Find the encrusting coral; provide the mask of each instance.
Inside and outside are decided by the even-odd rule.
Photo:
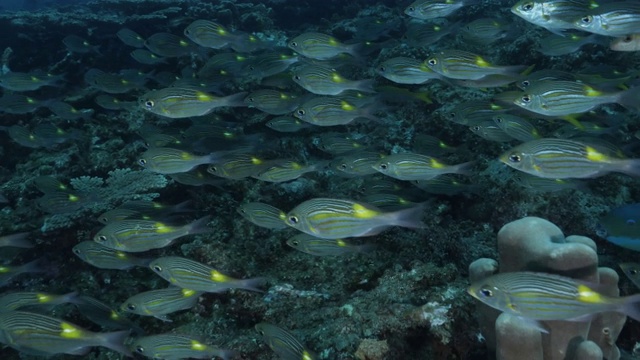
[[[565,237],[560,229],[549,221],[535,217],[526,217],[503,226],[498,235],[499,263],[492,259],[482,258],[475,261],[469,267],[471,281],[475,282],[498,272],[534,271],[561,275],[600,285],[599,291],[609,296],[619,296],[618,285],[618,277],[615,271],[609,268],[599,267],[595,243],[591,239],[581,236],[571,236]],[[571,359],[582,360],[601,359],[616,360],[620,358],[620,352],[615,342],[626,320],[626,316],[615,312],[606,312],[598,314],[586,321],[544,321],[542,325],[550,331],[545,334],[515,316],[500,312],[483,304],[479,304],[479,319],[482,333],[491,351],[495,351],[497,360],[550,360]]]

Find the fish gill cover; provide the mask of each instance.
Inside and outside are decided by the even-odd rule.
[[[467,294],[469,265],[476,258],[496,258],[495,234],[505,224],[525,216],[541,216],[569,233],[596,237],[603,265],[622,267],[634,282],[637,254],[608,243],[624,235],[625,247],[638,250],[634,213],[610,211],[622,205],[640,202],[639,95],[637,51],[640,47],[640,9],[634,1],[604,3],[576,0],[496,1],[436,0],[400,1],[291,1],[95,0],[72,2],[3,2],[0,11],[0,261],[0,339],[2,360],[56,355],[58,359],[111,359],[132,353],[152,358],[297,359],[482,359],[494,357],[495,346],[476,317],[475,300]],[[630,320],[616,343],[629,354],[634,349],[639,324]],[[547,282],[556,278],[526,274],[514,278]],[[638,292],[630,281],[621,280],[622,295]]]

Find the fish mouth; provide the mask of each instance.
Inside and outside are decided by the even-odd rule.
[[[596,230],[595,231],[596,235],[600,237],[605,239],[609,236],[608,232],[604,227],[602,224],[598,223],[596,226]]]

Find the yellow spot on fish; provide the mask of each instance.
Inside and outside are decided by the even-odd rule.
[[[344,78],[341,77],[337,72],[333,72],[331,75],[331,77],[332,81],[336,83],[340,83],[344,82]]]
[[[185,47],[189,46],[189,43],[183,40],[180,40],[179,45]]]
[[[82,338],[83,335],[82,330],[69,323],[65,322],[62,322],[61,325],[62,330],[60,334],[61,337],[69,339],[77,339]]]
[[[26,97],[28,103],[31,104],[36,103],[36,101],[32,98],[27,97],[27,99]]]
[[[48,302],[52,300],[51,296],[50,296],[46,294],[42,294],[38,293],[37,295],[36,293],[36,297],[39,303],[44,303]]]
[[[191,340],[191,348],[192,350],[203,351],[207,349],[207,346],[195,340]]]
[[[6,273],[10,271],[11,269],[7,267],[1,266],[0,267],[0,273]]]
[[[436,25],[436,26],[433,27],[433,30],[436,31],[441,31],[441,27]]]
[[[368,219],[373,218],[381,214],[377,211],[367,208],[366,207],[359,204],[354,204],[352,208],[353,210],[354,217],[362,219]]]
[[[212,270],[211,273],[211,280],[215,281],[216,282],[227,282],[231,280],[231,278],[221,273],[216,270]]]
[[[154,224],[155,232],[158,233],[169,233],[175,230],[174,229],[174,228],[163,223],[159,222],[158,222]]]
[[[600,294],[594,291],[587,286],[583,285],[579,285],[577,289],[578,293],[577,300],[584,303],[588,303],[601,304],[606,302],[605,298]]]
[[[180,154],[180,158],[183,160],[191,160],[193,157],[191,153],[187,152],[181,152]]]
[[[204,92],[202,92],[198,91],[197,93],[196,91],[196,96],[197,100],[202,101],[204,102],[213,100],[212,96],[211,95]]]
[[[345,101],[341,101],[341,108],[346,111],[351,111],[355,110],[355,107],[347,102]]]
[[[541,167],[537,165],[533,165],[533,170],[537,172],[541,172],[542,170],[542,168]]]
[[[602,96],[603,94],[602,92],[595,89],[589,86],[588,86],[584,85],[585,95],[591,97],[595,97]]]
[[[347,245],[347,244],[344,240],[340,239],[337,239],[336,241],[336,245],[342,247],[346,247]]]
[[[128,256],[127,253],[120,251],[118,251],[114,254],[116,254],[116,257],[122,260],[127,259]]]
[[[109,317],[114,320],[116,320],[120,319],[120,315],[115,311],[112,310],[110,313]]]
[[[591,147],[587,146],[585,148],[586,154],[588,159],[595,162],[604,162],[608,160],[609,158],[604,154]]]
[[[328,44],[332,46],[338,46],[339,44],[339,42],[334,38],[330,37],[328,41]]]
[[[286,100],[290,98],[290,96],[284,93],[279,93],[280,100],[281,99]]]
[[[488,67],[492,65],[489,63],[481,57],[479,56],[478,55],[475,59],[475,64],[481,67]]]
[[[313,356],[312,355],[308,353],[308,351],[304,350],[302,356],[302,360],[314,360]]]
[[[255,157],[252,157],[251,160],[252,164],[256,165],[260,165],[264,162],[260,159]]]
[[[577,41],[581,39],[581,37],[575,34],[571,34],[573,35],[570,35],[571,40]]]
[[[81,199],[78,198],[78,197],[72,194],[69,194],[68,196],[68,200],[71,202],[75,202]]]
[[[442,169],[446,167],[447,165],[444,164],[435,159],[431,159],[430,162],[430,166],[435,169]]]

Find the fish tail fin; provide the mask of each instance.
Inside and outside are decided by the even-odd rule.
[[[242,93],[238,93],[224,97],[224,106],[235,107],[245,107],[247,106],[244,100],[248,94],[248,92],[240,92]]]
[[[375,93],[374,86],[374,79],[364,79],[366,80],[361,80],[355,81],[354,86],[355,84],[354,90],[370,93]]]
[[[621,105],[628,109],[638,111],[640,110],[640,86],[634,87],[620,93],[617,102]]]
[[[419,228],[417,229],[425,228],[425,225],[422,221],[422,219],[425,207],[425,204],[421,204],[410,208],[404,209],[387,214],[391,219],[390,225],[411,228]]]
[[[228,360],[233,358],[238,355],[238,353],[230,350],[226,350],[218,349],[218,350],[212,353],[211,355],[222,358],[224,360]]]
[[[188,234],[197,234],[208,233],[213,231],[213,229],[207,226],[208,222],[212,219],[212,215],[207,215],[195,221],[188,225]]]
[[[124,331],[119,331],[99,334],[101,340],[100,345],[115,351],[129,357],[133,356],[131,352],[125,343],[130,334],[130,330],[122,330]]]
[[[622,312],[629,317],[635,320],[640,322],[640,294],[637,294],[626,297],[624,302],[622,306]]]
[[[460,175],[469,176],[473,174],[472,168],[475,164],[475,161],[469,161],[471,162],[460,163],[462,164],[453,165],[451,170],[453,170],[452,173],[458,174]]]
[[[260,277],[256,277],[258,278],[252,278],[239,280],[237,281],[235,286],[232,287],[237,288],[239,288],[252,291],[261,292],[262,292],[263,294],[264,290],[260,288],[263,287],[267,281],[266,278]]]
[[[355,251],[355,252],[363,254],[373,252],[378,247],[374,244],[363,244],[361,245],[357,245],[353,247]]]
[[[640,159],[627,159],[619,161],[620,166],[616,166],[613,170],[626,174],[633,177],[640,177]]]

